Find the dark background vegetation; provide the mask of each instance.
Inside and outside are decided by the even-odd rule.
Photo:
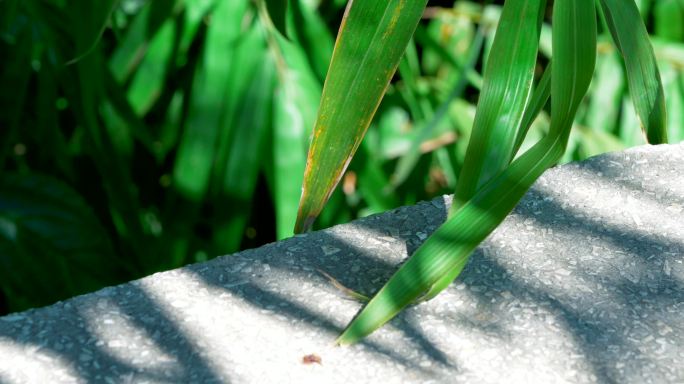
[[[283,104],[282,93],[286,86],[304,95],[310,115],[315,112],[345,0],[294,0],[286,24],[291,47],[279,53],[269,41],[274,32],[253,0],[1,0],[0,5],[0,307],[0,315],[37,306],[160,271],[267,243],[291,235],[311,126],[298,130]],[[484,66],[502,1],[477,2],[432,1],[360,150],[316,226],[322,228],[452,191],[462,164]],[[607,36],[601,36],[596,78],[580,111],[564,162],[644,143],[628,96],[622,66]],[[638,1],[653,39],[666,91],[671,142],[684,140],[682,109],[684,101],[684,0]],[[540,70],[549,61],[550,26],[544,25]],[[541,137],[548,127],[548,117],[543,114],[533,126],[531,140]],[[301,58],[294,67],[282,69],[283,54]]]

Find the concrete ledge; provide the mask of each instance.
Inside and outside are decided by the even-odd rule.
[[[684,383],[684,144],[667,146],[641,147],[551,169],[544,175],[502,225],[476,252],[463,275],[436,299],[409,309],[362,344],[341,349],[332,343],[361,305],[344,297],[318,270],[323,270],[351,288],[368,294],[379,288],[395,269],[445,218],[449,198],[437,199],[226,257],[159,274],[46,307],[0,318],[0,383],[243,383],[364,383],[368,382],[531,383]],[[303,357],[313,354],[321,358],[321,363],[304,364]]]

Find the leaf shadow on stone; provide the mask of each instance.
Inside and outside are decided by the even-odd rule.
[[[310,281],[317,288],[323,286],[336,293],[340,300],[349,300],[342,291],[338,291],[319,271],[324,271],[347,287],[365,294],[378,289],[398,266],[390,260],[383,260],[381,256],[391,254],[396,261],[405,256],[406,248],[415,250],[423,241],[415,235],[416,228],[406,228],[401,220],[395,220],[405,211],[414,216],[422,211],[413,207],[402,207],[389,214],[376,215],[354,222],[354,231],[360,231],[372,237],[385,236],[395,239],[394,249],[385,249],[377,254],[356,235],[348,238],[359,240],[358,245],[346,240],[342,232],[349,226],[338,226],[326,231],[320,231],[270,244],[261,248],[222,258],[210,268],[204,268],[199,265],[189,267],[199,279],[211,286],[229,291],[248,303],[260,308],[277,308],[276,313],[284,315],[294,321],[302,321],[321,329],[329,335],[331,344],[341,332],[345,323],[342,319],[327,318],[315,310],[316,304],[306,298],[298,297],[296,290],[281,289],[276,279],[269,280],[252,273],[252,261],[257,259],[283,278],[303,284]],[[408,368],[429,373],[429,369],[420,366],[417,360],[427,358],[443,367],[455,368],[447,355],[434,345],[414,323],[410,314],[402,314],[390,324],[402,333],[415,345],[410,356],[378,342],[365,340],[361,343],[371,351],[383,355]],[[432,232],[446,216],[446,208],[443,202],[420,203],[423,208],[429,205],[432,216],[427,220],[428,215],[423,214],[421,218],[412,217],[410,221],[423,232]],[[235,267],[241,263],[247,272]],[[242,284],[230,283],[241,280]],[[414,352],[418,352],[419,359],[415,357]]]
[[[546,228],[569,234],[563,241],[572,244],[592,236],[597,237],[622,253],[640,262],[640,274],[630,279],[622,276],[619,265],[607,269],[609,273],[598,273],[588,268],[582,268],[582,261],[578,260],[579,277],[606,291],[601,293],[612,299],[597,302],[598,293],[573,296],[569,289],[562,293],[562,288],[548,286],[535,287],[532,282],[536,278],[528,273],[517,273],[499,262],[506,253],[507,249],[499,249],[494,252],[490,249],[478,250],[460,278],[466,285],[483,284],[488,288],[483,291],[475,292],[486,306],[489,298],[485,296],[486,290],[500,291],[502,286],[520,300],[529,300],[549,310],[561,323],[585,356],[599,382],[612,383],[622,382],[630,378],[616,368],[617,353],[633,355],[635,360],[661,365],[641,350],[645,347],[627,339],[632,337],[630,329],[644,324],[651,336],[658,333],[656,325],[676,321],[674,313],[667,313],[667,309],[684,304],[684,287],[681,282],[663,273],[662,260],[651,255],[662,254],[663,249],[673,250],[671,259],[684,253],[684,245],[674,240],[657,239],[633,229],[612,226],[560,205],[554,201],[545,199],[545,194],[533,187],[513,213],[521,216],[523,220],[531,218]],[[616,317],[611,320],[610,316],[599,318],[594,314],[594,310]],[[645,301],[651,302],[651,309],[644,305]],[[543,215],[534,215],[534,210],[543,212]],[[490,311],[496,310],[492,305],[488,305]],[[599,260],[609,264],[611,260]]]
[[[25,347],[30,345],[60,357],[79,375],[78,379],[88,383],[113,382],[134,382],[149,381],[187,383],[191,382],[214,383],[226,382],[202,356],[200,351],[156,301],[136,285],[130,283],[125,285],[105,289],[93,294],[81,296],[49,307],[31,310],[21,314],[34,320],[28,326],[19,321],[14,329],[11,323],[4,325],[0,323],[0,338],[6,338]],[[103,319],[87,315],[91,310],[100,315],[105,305],[110,316],[123,317],[166,355],[175,359],[159,368],[135,366],[131,361],[126,361],[107,350],[108,346],[93,330],[94,322]],[[45,334],[59,335],[59,337],[50,337],[48,343],[45,342]],[[127,347],[127,340],[121,340],[123,349]],[[134,360],[140,356],[130,356]]]

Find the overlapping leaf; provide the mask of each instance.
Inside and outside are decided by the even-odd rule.
[[[478,188],[507,166],[515,155],[514,150],[515,140],[521,128],[521,123],[526,103],[531,93],[537,56],[543,12],[545,1],[535,0],[507,1],[504,6],[484,75],[484,81],[472,134],[460,177],[455,192],[455,199],[450,212],[452,213],[468,200]]]
[[[367,305],[352,322],[338,340],[340,344],[352,343],[367,335],[395,316],[399,311],[428,291],[438,282],[451,281],[461,272],[474,248],[501,223],[537,178],[562,155],[577,107],[588,87],[594,67],[596,40],[596,18],[593,0],[556,0],[554,7],[554,64],[552,68],[552,129],[548,135],[503,171],[486,183],[443,225],[422,245]]]

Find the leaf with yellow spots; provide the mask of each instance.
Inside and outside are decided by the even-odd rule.
[[[411,37],[416,28],[428,0],[392,0],[382,1],[358,0],[349,2],[339,31],[331,64],[327,77],[308,155],[295,232],[299,233],[309,229],[334,190],[362,140]]]

